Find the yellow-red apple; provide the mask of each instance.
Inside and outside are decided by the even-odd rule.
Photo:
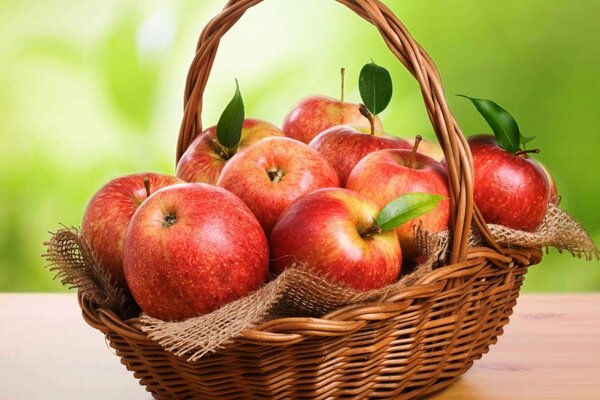
[[[271,268],[274,273],[279,274],[286,268],[295,264],[301,264],[312,269],[362,291],[383,287],[396,281],[400,272],[402,257],[398,239],[394,230],[383,231],[378,227],[376,222],[380,209],[374,202],[355,192],[338,188],[331,188],[318,190],[299,199],[286,209],[270,234]]]
[[[92,248],[102,265],[119,284],[125,284],[122,265],[123,250],[125,235],[128,225],[135,211],[145,200],[149,194],[161,188],[178,183],[184,182],[173,176],[151,173],[140,173],[116,178],[109,182],[96,192],[89,202],[83,216],[82,229],[83,234],[89,238]],[[148,190],[144,185],[147,178]]]
[[[379,207],[383,207],[392,200],[404,194],[411,193],[427,193],[440,195],[447,198],[438,204],[436,208],[423,215],[396,228],[397,233],[405,260],[414,260],[418,255],[414,238],[414,229],[420,222],[428,232],[435,232],[448,228],[450,212],[448,197],[447,171],[441,163],[423,154],[416,152],[418,142],[412,150],[394,149],[380,150],[372,153],[362,159],[351,172],[346,183],[346,188],[359,192],[375,202]]]
[[[236,149],[229,149],[225,148],[218,143],[216,132],[216,125],[205,130],[195,138],[178,163],[176,175],[185,181],[190,182],[201,182],[215,185],[222,170],[228,161],[235,153],[243,150],[262,139],[272,136],[283,136],[283,133],[275,126],[265,121],[254,119],[245,119],[242,126],[241,137],[240,141]]]
[[[329,97],[321,96],[312,96],[302,100],[289,112],[284,121],[282,129],[286,136],[303,142],[308,143],[320,133],[331,127],[338,125],[350,125],[359,128],[363,128],[370,129],[370,123],[368,119],[364,117],[359,110],[359,104],[344,102]],[[374,123],[376,130],[382,130],[382,125],[380,119],[375,116]]]
[[[382,132],[378,132],[374,135],[369,134],[367,130],[361,130],[345,125],[330,128],[321,133],[312,140],[309,145],[320,153],[331,163],[339,177],[341,186],[344,186],[347,178],[354,166],[365,156],[375,151],[388,148],[410,149],[412,146],[407,140],[387,135]]]
[[[296,199],[317,189],[322,188],[339,186],[339,180],[333,168],[323,156],[305,144],[289,138],[274,137],[262,140],[233,157],[223,170],[217,184],[237,195],[244,201],[256,216],[266,233],[269,233],[282,212]]]
[[[135,212],[126,234],[123,263],[125,276],[132,295],[143,311],[154,317],[166,320],[181,320],[210,312],[259,288],[266,279],[268,272],[268,243],[259,223],[245,204],[237,197],[224,189],[201,183],[184,183],[159,190],[149,197]]]

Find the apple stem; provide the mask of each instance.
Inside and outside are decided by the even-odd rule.
[[[279,169],[275,168],[274,168],[267,170],[267,176],[268,174],[270,180],[275,183],[279,183],[284,175],[283,171]]]
[[[364,231],[359,233],[362,238],[366,238],[371,236],[374,234],[380,234],[382,231],[381,227],[377,224],[376,223],[371,226],[371,227]]]
[[[146,196],[149,197],[151,193],[150,186],[150,182],[148,177],[144,177],[144,185],[146,192]]]
[[[520,150],[515,153],[515,155],[520,156],[527,154],[533,153],[534,154],[538,154],[542,151],[539,148],[538,149],[524,150]]]
[[[345,69],[343,66],[340,70],[341,78],[341,102],[344,102],[344,95],[345,77]]]
[[[369,120],[370,125],[371,129],[371,133],[369,134],[374,135],[375,133],[375,123],[373,115],[371,113],[368,109],[364,104],[360,104],[359,107],[359,111],[363,116]]]
[[[412,168],[416,157],[416,155],[419,145],[422,140],[422,136],[420,135],[416,135],[414,143],[410,157],[407,164],[407,168]]]
[[[165,228],[174,225],[177,220],[176,214],[170,213],[165,216],[163,221],[162,222],[162,227]]]
[[[229,159],[234,155],[235,155],[235,147],[234,149],[230,149],[224,146],[215,138],[214,138],[210,140],[211,144],[212,142],[213,148],[224,160],[228,160]]]

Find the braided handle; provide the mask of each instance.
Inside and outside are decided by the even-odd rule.
[[[474,221],[486,240],[497,250],[499,250],[473,201],[473,162],[469,147],[447,104],[439,73],[430,57],[412,37],[405,27],[389,8],[378,0],[336,0],[349,8],[377,28],[391,51],[417,80],[421,89],[428,115],[444,153],[449,174],[449,186],[451,209],[451,226],[452,242],[449,262],[453,264],[457,262],[466,260],[468,241],[472,221]],[[249,8],[263,0],[228,0],[223,10],[205,26],[198,41],[196,53],[188,73],[185,90],[184,113],[177,146],[177,162],[202,128],[201,114],[204,90],[215,58],[221,37],[236,23]]]

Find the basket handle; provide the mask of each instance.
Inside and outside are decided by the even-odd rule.
[[[445,156],[449,174],[449,188],[451,208],[451,236],[452,240],[449,260],[451,264],[466,260],[468,241],[472,221],[476,224],[486,241],[495,249],[501,251],[493,239],[481,215],[474,206],[473,195],[473,162],[469,147],[463,134],[447,104],[439,73],[430,57],[412,37],[405,27],[389,8],[378,0],[336,0],[349,8],[376,27],[390,50],[415,78],[419,83],[429,118]],[[262,2],[262,0],[228,0],[223,10],[206,25],[199,38],[196,52],[187,76],[185,91],[183,119],[179,134],[176,157],[178,161],[187,148],[202,128],[201,114],[203,101],[203,94],[217,51],[221,37],[237,22],[250,7]]]

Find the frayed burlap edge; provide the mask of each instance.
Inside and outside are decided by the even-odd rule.
[[[489,225],[491,231],[497,243],[510,246],[527,247],[555,247],[559,252],[567,251],[576,257],[588,260],[600,259],[600,253],[597,247],[588,233],[571,215],[554,204],[550,204],[547,214],[540,228],[534,233],[511,230],[503,226],[497,225]]]
[[[317,273],[302,265],[295,265],[290,267],[277,277],[252,294],[228,304],[212,313],[178,322],[166,322],[144,314],[141,316],[142,330],[153,340],[157,342],[166,350],[189,361],[195,361],[229,344],[243,332],[271,319],[282,317],[319,317],[343,306],[378,301],[392,292],[396,292],[411,285],[418,278],[432,269],[424,264],[415,272],[404,277],[397,282],[384,288],[365,292],[359,292],[326,276]]]
[[[95,254],[87,237],[76,228],[64,226],[56,232],[52,233],[49,241],[43,242],[48,250],[42,255],[48,262],[48,267],[50,271],[55,273],[54,279],[60,279],[61,283],[71,289],[76,288],[95,304],[113,310],[120,316],[124,316],[126,299],[123,289],[114,281],[107,270],[103,267]]]
[[[250,296],[229,304],[213,313],[179,322],[166,322],[144,315],[140,318],[145,332],[167,350],[190,361],[195,361],[229,344],[245,330],[250,329],[272,318],[291,316],[319,317],[342,306],[379,301],[388,295],[409,286],[432,269],[435,265],[446,259],[449,247],[448,231],[430,234],[419,228],[416,235],[417,246],[426,261],[412,273],[405,276],[397,282],[384,288],[362,293],[340,284],[328,277],[321,276],[300,265],[292,267]],[[533,233],[512,230],[498,225],[488,225],[498,244],[521,247],[555,247],[560,250],[566,250],[579,257],[584,256],[588,259],[599,258],[599,252],[589,235],[569,214],[552,204],[539,230]],[[470,239],[470,245],[475,246],[483,244],[481,237],[475,230]]]
[[[595,259],[600,259],[600,252],[588,233],[571,215],[554,204],[550,204],[546,215],[542,223],[536,232],[529,232],[513,230],[501,225],[488,224],[491,233],[497,243],[502,246],[528,248],[546,248],[555,247],[559,252],[567,251],[575,257],[584,258],[589,261]],[[415,238],[418,247],[428,259],[446,260],[449,252],[449,232],[445,231],[431,234],[423,230],[417,230]],[[485,245],[485,241],[477,230],[472,229],[469,241],[469,247]]]
[[[417,228],[415,237],[416,243],[424,261],[411,273],[404,276],[397,282],[384,288],[366,292],[359,292],[334,280],[330,277],[321,275],[302,265],[293,266],[252,294],[228,304],[212,313],[178,322],[167,322],[142,314],[140,318],[143,331],[166,350],[193,362],[230,344],[245,331],[274,318],[291,316],[300,317],[320,317],[343,306],[381,301],[392,293],[396,293],[409,286],[447,259],[449,248],[449,231],[431,234]],[[52,235],[51,241],[47,242],[48,252],[44,255],[48,260],[52,271],[56,271],[63,284],[78,288],[94,303],[123,315],[124,295],[102,269],[86,238],[74,228],[65,228]],[[567,213],[556,206],[551,205],[544,221],[537,232],[531,233],[512,230],[499,225],[488,225],[496,242],[504,246],[531,248],[553,247],[587,259],[600,258],[600,253],[587,232]],[[469,241],[470,246],[484,245],[479,232],[473,231]]]

